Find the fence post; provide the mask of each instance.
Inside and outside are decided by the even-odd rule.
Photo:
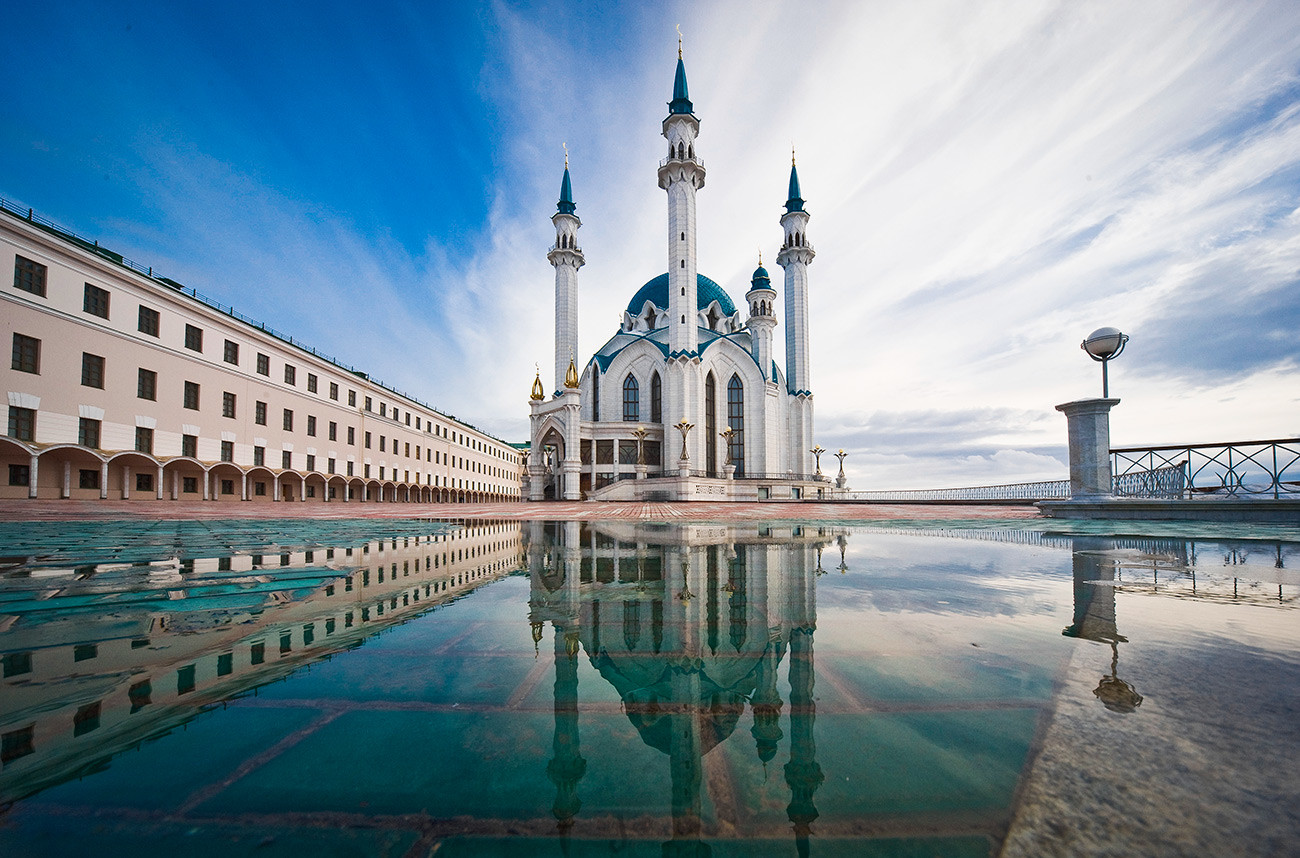
[[[1070,475],[1070,498],[1077,499],[1109,497],[1113,495],[1109,431],[1109,410],[1121,400],[1115,399],[1087,399],[1056,405],[1056,410],[1063,412],[1067,419]]]

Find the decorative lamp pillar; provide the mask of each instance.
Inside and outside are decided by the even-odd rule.
[[[816,445],[808,451],[815,456],[815,476],[819,479],[823,476],[820,467],[820,456],[827,451],[819,445]]]
[[[1122,353],[1128,341],[1129,337],[1113,327],[1103,327],[1094,331],[1081,343],[1081,347],[1093,360],[1102,363],[1103,399],[1109,398],[1108,387],[1108,362]]]
[[[636,480],[642,480],[646,478],[647,472],[647,467],[644,455],[644,441],[649,431],[643,426],[638,426],[632,433],[637,440],[637,457],[635,470]]]
[[[694,428],[694,424],[690,423],[684,418],[673,427],[681,433],[682,439],[682,450],[680,455],[678,468],[680,477],[685,478],[689,476],[690,466],[687,441],[690,430]]]
[[[1057,405],[1056,410],[1063,412],[1067,419],[1070,473],[1070,499],[1091,499],[1112,496],[1112,474],[1110,457],[1109,410],[1121,400],[1115,399],[1088,399]]]
[[[847,482],[846,475],[844,471],[843,463],[846,453],[842,448],[834,454],[839,460],[839,471],[836,480],[836,487],[842,489],[846,488]]]
[[[726,456],[724,466],[724,475],[726,480],[733,480],[736,466],[731,457],[731,441],[734,436],[738,434],[734,428],[730,427],[718,433],[725,444]]]
[[[843,534],[838,536],[836,541],[840,551],[841,557],[841,561],[837,569],[842,575],[847,573],[848,569],[845,558],[847,543],[847,537]]]

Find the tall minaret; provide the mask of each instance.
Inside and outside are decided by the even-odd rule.
[[[786,343],[786,375],[787,389],[792,398],[788,413],[786,467],[798,474],[811,473],[812,464],[809,450],[813,443],[813,424],[808,325],[807,266],[815,256],[812,246],[807,242],[806,229],[810,215],[805,211],[792,148],[792,162],[786,211],[780,219],[784,232],[784,241],[776,261],[784,268]]]
[[[694,143],[699,132],[699,123],[688,95],[687,81],[679,39],[679,54],[669,115],[662,123],[662,134],[668,141],[668,156],[661,162],[658,172],[658,185],[668,193],[668,233],[670,358],[683,354],[693,357],[698,350],[696,220],[696,191],[705,185],[705,168],[696,157]]]
[[[754,271],[750,289],[745,296],[749,306],[748,326],[751,332],[753,355],[765,378],[770,381],[775,381],[772,369],[772,344],[774,328],[777,324],[774,307],[776,293],[771,284],[769,274],[762,264],[761,254],[758,268]]]
[[[555,269],[555,355],[553,392],[563,391],[570,363],[578,353],[577,290],[577,271],[585,262],[584,254],[577,244],[576,233],[582,223],[575,213],[576,207],[573,201],[566,147],[565,166],[557,211],[552,217],[556,232],[556,242],[546,256]]]
[[[792,164],[789,183],[789,197],[785,204],[786,212],[779,218],[784,230],[784,242],[776,260],[784,269],[786,332],[786,373],[789,392],[796,395],[811,393],[808,347],[807,294],[807,267],[816,254],[806,238],[806,229],[810,215],[805,211],[792,149]]]

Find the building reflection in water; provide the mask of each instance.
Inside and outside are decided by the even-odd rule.
[[[582,654],[620,696],[623,710],[643,742],[668,756],[671,785],[672,839],[663,846],[665,855],[707,855],[710,847],[702,841],[703,758],[735,732],[748,704],[751,711],[753,752],[767,768],[784,736],[777,671],[788,655],[790,755],[782,770],[791,795],[787,809],[800,854],[807,854],[812,823],[818,818],[814,795],[825,777],[816,759],[814,681],[815,590],[821,549],[842,533],[807,527],[683,526],[535,522],[528,525],[527,553],[530,578],[530,618],[535,642],[542,638],[546,621],[553,626],[555,670],[553,755],[546,770],[555,787],[554,813],[560,833],[567,834],[581,808],[578,786],[588,767],[580,746],[578,660]]]
[[[0,582],[0,658],[4,666],[0,700],[0,803],[13,801],[98,768],[110,757],[184,723],[206,708],[284,677],[303,666],[357,645],[377,632],[519,569],[522,533],[517,522],[480,522],[457,528],[431,523],[402,525],[402,536],[348,538],[348,542],[295,544],[292,532],[267,533],[278,541],[261,549],[220,556],[161,556],[158,547],[142,548],[128,561],[62,568],[19,557],[6,557]],[[234,535],[241,523],[226,524]],[[213,532],[223,524],[207,523]]]
[[[1111,549],[1113,540],[1083,538],[1077,537],[1073,540],[1073,572],[1074,610],[1073,623],[1061,632],[1067,636],[1109,644],[1112,651],[1111,673],[1103,677],[1093,693],[1109,710],[1121,713],[1133,713],[1144,699],[1130,683],[1118,677],[1119,644],[1128,640],[1118,632],[1116,620],[1115,575],[1118,564]]]

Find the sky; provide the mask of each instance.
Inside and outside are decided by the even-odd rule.
[[[631,294],[666,268],[666,198],[655,181],[680,29],[708,183],[698,196],[699,269],[741,301],[761,249],[780,291],[776,254],[793,144],[810,222],[809,316],[817,443],[844,451],[852,489],[944,487],[1066,477],[1066,423],[1056,404],[1101,395],[1100,369],[1078,346],[1092,329],[1115,325],[1132,338],[1110,369],[1114,445],[1239,441],[1300,436],[1300,3],[1284,2],[974,2],[414,3],[94,3],[9,1],[4,18],[14,48],[0,58],[0,195],[504,439],[524,442],[535,364],[547,379],[553,354],[554,273],[546,259],[567,144],[586,261],[578,282],[580,359],[609,339]]]

